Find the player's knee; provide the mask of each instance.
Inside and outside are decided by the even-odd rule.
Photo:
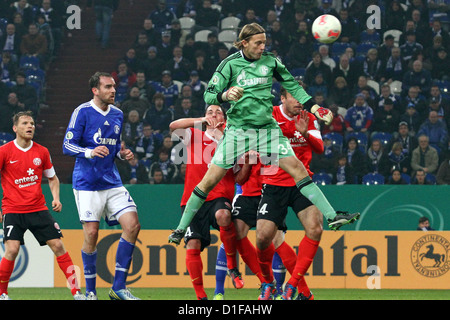
[[[265,232],[257,232],[256,235],[256,244],[258,248],[262,250],[268,248],[270,245],[272,241],[272,236]]]
[[[322,233],[323,233],[323,226],[319,224],[316,224],[309,227],[305,231],[306,236],[312,240],[316,241],[320,241]]]
[[[218,225],[223,227],[226,226],[230,225],[231,221],[231,213],[227,210],[218,210],[215,215]]]

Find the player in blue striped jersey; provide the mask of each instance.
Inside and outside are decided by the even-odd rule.
[[[122,184],[118,170],[114,162],[116,157],[127,161],[133,157],[133,153],[122,145],[120,137],[122,129],[123,115],[122,111],[113,105],[115,97],[115,82],[109,73],[96,72],[89,81],[94,98],[90,101],[82,104],[74,110],[67,129],[63,144],[63,150],[64,154],[75,157],[76,161],[73,173],[73,188],[80,220],[83,226],[84,240],[82,247],[82,255],[86,285],[86,291],[87,299],[96,300],[96,264],[97,254],[96,250],[100,220],[104,218],[109,224],[119,223],[123,230],[117,250],[115,276],[112,288],[109,293],[110,299],[121,300],[137,300],[125,286],[135,244],[140,228],[137,212],[136,205],[127,190]]]

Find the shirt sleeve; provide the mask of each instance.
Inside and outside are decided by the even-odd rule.
[[[92,149],[87,148],[80,145],[84,131],[86,122],[84,113],[81,108],[77,108],[74,112],[71,117],[70,122],[65,135],[63,145],[63,154],[75,157],[88,158],[92,158],[91,153]]]

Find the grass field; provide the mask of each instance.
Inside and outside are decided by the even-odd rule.
[[[382,289],[378,290],[360,289],[315,289],[313,292],[316,300],[450,300],[450,290],[402,290]],[[64,288],[9,288],[9,295],[12,300],[71,300],[72,298],[68,289]],[[192,288],[131,288],[132,293],[143,300],[195,300],[195,295]],[[259,294],[258,289],[247,289],[235,290],[226,290],[225,297],[226,300],[256,300]],[[109,300],[108,294],[109,288],[98,288],[98,296],[99,300]],[[214,289],[205,289],[210,299],[213,297]]]

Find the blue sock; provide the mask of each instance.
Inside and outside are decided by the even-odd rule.
[[[282,293],[282,286],[285,280],[286,270],[280,257],[276,252],[273,257],[272,266],[274,277],[276,281],[276,289],[278,293]]]
[[[226,256],[223,244],[221,244],[217,257],[216,264],[216,273],[215,271],[216,283],[215,294],[220,294],[218,293],[224,294],[224,284],[227,273],[227,263]]]
[[[115,290],[126,289],[126,280],[128,273],[129,268],[131,264],[132,256],[135,245],[121,238],[120,239],[117,250],[116,256],[116,260],[115,275],[113,284],[112,289]]]
[[[85,280],[86,284],[86,292],[92,292],[96,295],[96,270],[97,250],[92,253],[87,253],[81,250],[82,254],[82,259],[83,263]]]

